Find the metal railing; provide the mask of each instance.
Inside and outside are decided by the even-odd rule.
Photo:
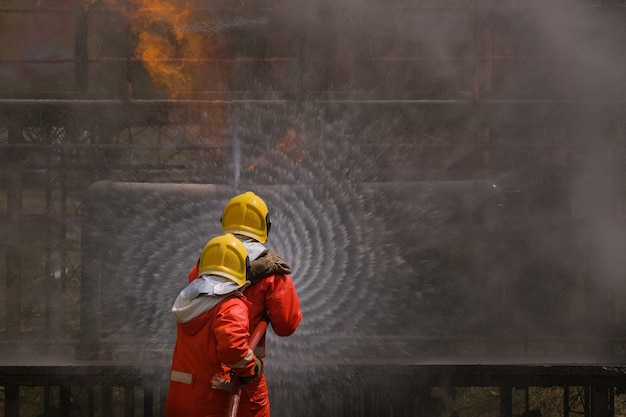
[[[441,387],[448,391],[455,388],[470,387],[488,387],[497,401],[492,403],[500,417],[529,414],[529,387],[559,387],[562,391],[562,415],[582,414],[587,417],[614,417],[617,394],[623,393],[626,386],[626,368],[619,366],[595,365],[427,365],[401,361],[388,363],[366,360],[361,361],[289,362],[271,362],[266,363],[272,406],[272,415],[277,417],[300,416],[418,416],[433,417],[443,415],[444,410],[438,408],[433,388]],[[40,410],[46,413],[56,412],[63,416],[164,416],[168,368],[164,366],[87,364],[63,366],[0,366],[0,386],[4,387],[4,417],[18,417],[27,406],[28,397],[24,393],[30,388],[39,387]],[[520,392],[526,397],[522,402],[513,400]],[[579,402],[575,410],[572,403],[574,396]],[[574,390],[580,393],[572,396]]]

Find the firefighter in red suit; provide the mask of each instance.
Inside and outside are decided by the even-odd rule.
[[[231,378],[236,375],[244,383],[250,383],[260,374],[262,365],[248,345],[250,334],[248,315],[249,303],[241,291],[248,285],[247,274],[250,267],[248,255],[243,243],[231,233],[212,238],[202,251],[199,262],[199,276],[180,292],[171,309],[177,321],[177,333],[172,362],[169,387],[166,403],[166,417],[225,417],[228,413],[231,391]]]
[[[267,249],[265,245],[271,226],[267,204],[257,195],[249,191],[232,198],[225,207],[222,214],[222,232],[235,234],[244,244],[248,252],[251,262],[249,278],[251,285],[245,288],[244,293],[250,303],[249,312],[250,329],[254,329],[262,319],[268,319],[275,334],[282,337],[289,336],[295,332],[302,318],[299,299],[292,279],[290,266],[273,251]],[[238,413],[238,417],[270,417],[269,395],[265,377],[262,371],[259,377],[242,388]],[[265,358],[265,334],[253,352],[260,359]],[[194,280],[198,275],[198,263],[189,273],[189,281]]]

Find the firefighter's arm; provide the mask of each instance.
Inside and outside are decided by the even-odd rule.
[[[242,377],[242,382],[249,383],[257,377],[261,368],[261,364],[249,347],[248,342],[249,337],[248,320],[248,309],[242,301],[236,302],[231,302],[227,309],[217,316],[215,330],[219,359],[230,367],[236,376]]]
[[[266,302],[268,315],[271,323],[272,328],[277,335],[282,337],[289,336],[295,332],[302,318],[302,313],[300,309],[300,302],[293,281],[289,275],[276,275],[273,280],[267,294]]]

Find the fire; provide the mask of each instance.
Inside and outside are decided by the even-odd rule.
[[[296,131],[293,129],[289,129],[285,135],[278,142],[278,149],[284,153],[293,157],[293,158],[297,163],[301,163],[304,159],[305,150],[304,143],[300,140],[297,139]]]
[[[179,46],[177,41],[173,41],[160,34],[145,32],[139,33],[139,42],[136,51],[156,84],[165,86],[174,96],[180,91],[189,91],[190,75],[186,70],[185,66],[178,62],[172,61],[172,57],[178,54]]]
[[[86,8],[95,7],[99,4],[117,11],[127,24],[134,39],[134,57],[139,60],[156,88],[164,89],[170,97],[180,99],[193,93],[211,91],[215,98],[215,92],[223,91],[230,81],[229,68],[224,62],[214,59],[220,52],[220,33],[207,33],[203,28],[210,27],[214,18],[207,9],[199,9],[189,0],[81,0]],[[225,106],[197,103],[198,125],[190,126],[189,132],[196,132],[198,140],[222,141],[223,128],[228,112]],[[129,86],[129,96],[133,94],[132,81]]]
[[[192,28],[198,19],[207,18],[194,11],[189,1],[183,0],[102,0],[105,5],[118,9],[129,24],[132,32],[136,37],[135,55],[140,60],[156,86],[166,88],[172,96],[178,96],[183,93],[205,89],[210,68],[207,64],[208,58],[216,52],[203,32],[186,29]],[[82,0],[92,4],[95,0]]]
[[[138,43],[135,51],[156,84],[164,86],[174,95],[184,91],[190,91],[193,86],[193,73],[189,63],[191,58],[197,58],[202,55],[201,42],[196,34],[184,32],[176,29],[183,27],[187,24],[190,13],[188,2],[178,1],[174,4],[171,0],[136,0],[136,12],[133,16],[131,21],[134,32],[138,34]]]
[[[289,158],[293,161],[298,164],[302,163],[305,159],[306,149],[303,140],[299,138],[295,129],[288,129],[284,136],[278,138],[275,149]],[[261,167],[265,167],[273,163],[274,157],[270,154],[271,150],[266,153],[266,154],[255,157],[252,161],[246,164],[247,171],[251,171]]]

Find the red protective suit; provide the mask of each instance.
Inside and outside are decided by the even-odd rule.
[[[274,332],[279,336],[289,336],[295,332],[302,318],[302,314],[300,310],[300,302],[291,275],[270,275],[263,278],[244,289],[244,294],[250,303],[249,310],[249,323],[251,332],[263,318],[268,317]],[[262,372],[253,382],[242,387],[238,413],[238,417],[270,417],[269,395],[265,377]],[[265,336],[264,334],[254,351],[255,355],[262,360],[265,356]],[[190,282],[198,276],[197,264],[190,270],[188,278]]]
[[[254,375],[254,357],[248,347],[249,332],[248,321],[248,312],[249,302],[242,296],[231,295],[222,299],[210,309],[183,323],[177,322],[177,337],[173,355],[170,382],[166,403],[166,417],[223,417],[227,415],[231,393],[229,384],[225,384],[229,379],[230,368],[234,370],[237,375],[245,377]]]
[[[299,299],[297,295],[293,281],[289,275],[271,275],[244,289],[244,293],[251,304],[249,311],[250,328],[254,328],[263,318],[268,317],[274,332],[279,336],[288,336],[294,333],[302,318]],[[256,380],[242,388],[239,409],[238,417],[270,417],[269,395],[264,374],[262,373]],[[256,356],[262,360],[265,356],[265,334],[259,342],[254,351]]]

